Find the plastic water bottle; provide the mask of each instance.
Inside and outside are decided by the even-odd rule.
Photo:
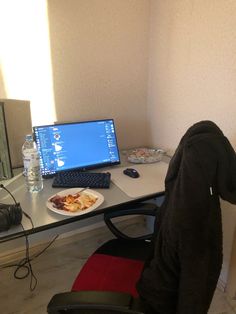
[[[38,192],[42,190],[43,186],[43,182],[41,173],[40,168],[40,160],[39,155],[36,144],[33,139],[32,135],[31,134],[27,135],[26,134],[25,142],[22,147],[22,151],[24,167],[24,173],[26,184],[26,186],[29,192]]]

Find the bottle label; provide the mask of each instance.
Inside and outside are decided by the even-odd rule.
[[[30,169],[35,168],[41,169],[40,168],[40,159],[38,153],[35,152],[35,150],[28,150],[28,151],[24,153],[23,161],[24,167],[24,173],[26,176]]]

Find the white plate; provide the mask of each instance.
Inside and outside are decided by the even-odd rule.
[[[71,194],[73,195],[85,189],[81,188],[70,188],[57,193],[53,195],[47,200],[46,204],[47,208],[59,214],[67,216],[73,216],[82,215],[92,211],[97,208],[102,204],[104,200],[104,196],[101,194],[95,191],[90,189],[86,189],[84,192],[87,194],[90,194],[97,197],[97,201],[91,206],[88,208],[84,210],[79,210],[76,212],[71,212],[63,210],[58,209],[54,207],[53,208],[53,203],[51,202],[50,201],[51,198],[57,195],[60,196],[65,196]]]

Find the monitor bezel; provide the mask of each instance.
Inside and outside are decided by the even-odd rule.
[[[36,137],[35,132],[36,128],[45,127],[49,127],[61,125],[84,124],[82,123],[94,123],[101,122],[112,121],[114,126],[115,134],[116,145],[118,154],[118,161],[114,162],[109,162],[99,163],[81,167],[76,167],[62,170],[58,170],[54,173],[48,174],[42,174],[43,178],[48,179],[46,178],[51,178],[55,176],[58,173],[69,171],[85,171],[98,169],[118,165],[121,163],[118,143],[116,129],[115,122],[113,118],[105,118],[107,119],[89,120],[84,121],[66,122],[61,123],[59,122],[54,122],[53,124],[33,126],[33,136],[35,141],[36,141]]]

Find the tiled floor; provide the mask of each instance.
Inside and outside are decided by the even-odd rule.
[[[89,255],[103,242],[112,237],[109,231],[104,227],[92,232],[87,232],[83,234],[79,234],[70,239],[66,239],[60,240],[35,260],[32,263],[34,272],[38,280],[38,284],[36,288],[32,293],[29,289],[30,279],[18,280],[14,279],[13,274],[13,269],[7,269],[1,270],[0,291],[0,295],[1,313],[6,314],[42,314],[46,313],[46,306],[52,296],[58,292],[69,291],[74,278]],[[231,314],[236,313],[236,306],[234,307],[227,302],[226,297],[221,291],[217,290],[210,309],[209,314]],[[135,221],[121,224],[132,233],[143,228],[142,222]]]

